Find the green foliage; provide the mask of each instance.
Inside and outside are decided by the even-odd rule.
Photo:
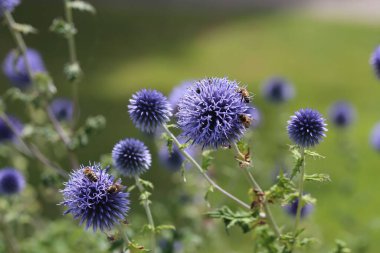
[[[352,252],[350,248],[348,248],[346,243],[344,241],[340,240],[336,240],[335,243],[336,244],[335,249],[332,250],[331,253],[350,253]]]
[[[55,18],[52,23],[50,27],[50,31],[51,31],[66,38],[67,38],[76,34],[77,32],[76,28],[71,24],[65,21],[64,19],[60,18]]]
[[[152,190],[154,189],[154,185],[149,181],[141,179],[140,177],[139,180],[139,181],[145,189],[152,189]]]
[[[17,23],[13,24],[13,29],[21,33],[26,35],[29,34],[36,34],[38,32],[37,29],[32,26],[28,24],[24,24]]]
[[[70,82],[78,81],[82,74],[82,70],[78,62],[73,62],[75,63],[67,63],[64,67],[64,73],[66,77],[66,79]]]
[[[89,141],[89,137],[93,134],[97,133],[105,127],[106,121],[105,117],[101,115],[100,115],[92,117],[88,117],[84,125],[77,130],[72,138],[72,142],[70,144],[70,148],[73,150],[88,145]]]
[[[68,6],[69,7],[73,9],[86,12],[91,12],[89,13],[95,14],[96,12],[96,8],[95,10],[94,6],[87,2],[78,0],[74,0],[76,1],[69,1]]]
[[[176,230],[175,226],[171,225],[163,224],[165,225],[162,225],[156,226],[155,231],[157,233],[161,233],[166,230]]]
[[[166,143],[168,150],[169,153],[172,153],[173,149],[173,139],[166,133],[162,133],[161,138],[162,139],[165,141],[166,141]]]
[[[276,183],[266,192],[265,191],[266,199],[269,203],[274,203],[278,202],[283,203],[287,203],[290,196],[293,196],[296,191],[296,189],[294,183],[282,173],[278,176]]]
[[[330,182],[331,180],[329,175],[325,174],[315,174],[307,175],[307,173],[304,177],[305,182],[306,181],[319,182]]]
[[[204,150],[202,153],[202,159],[201,166],[203,170],[207,171],[210,166],[211,166],[213,159],[214,159],[213,154],[214,151],[212,150]]]
[[[229,207],[225,206],[223,206],[223,207],[211,212],[207,212],[207,216],[214,219],[221,219],[224,223],[225,227],[227,231],[234,226],[238,226],[242,229],[243,233],[247,233],[257,226],[260,220],[259,213],[257,212],[235,211],[237,212],[232,211]]]

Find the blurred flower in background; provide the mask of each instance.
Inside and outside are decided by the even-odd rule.
[[[294,93],[295,93],[293,86],[284,79],[280,77],[272,77],[264,83],[263,89],[262,92],[265,99],[271,102],[276,103],[281,103],[286,102],[294,97]]]
[[[73,102],[69,99],[63,98],[57,98],[53,100],[50,105],[50,109],[54,116],[58,121],[72,121],[73,118],[74,108]]]
[[[371,134],[370,141],[372,145],[375,150],[380,151],[380,122],[378,122],[373,129]]]
[[[250,116],[252,120],[251,123],[251,127],[256,128],[260,126],[262,118],[260,110],[256,107],[252,107],[248,109],[248,113]]]
[[[187,80],[189,81],[184,81],[180,84],[179,85],[174,87],[171,92],[168,98],[169,104],[170,102],[172,109],[173,107],[173,113],[176,113],[178,110],[178,108],[177,108],[180,98],[185,94],[187,89],[195,82],[197,82],[194,80]]]
[[[174,143],[171,152],[169,152],[169,147],[165,144],[163,145],[162,145],[159,151],[159,160],[162,165],[163,166],[167,169],[173,172],[180,170],[184,163],[186,159],[180,151],[177,145],[175,144]],[[186,153],[187,152],[193,157],[197,154],[196,149],[194,146],[192,146],[185,149]]]
[[[20,193],[24,188],[25,186],[25,181],[24,177],[21,172],[13,168],[8,167],[0,170],[0,194],[9,195]]]
[[[296,215],[299,202],[299,200],[298,198],[291,203],[291,204],[284,206],[285,211],[290,215],[295,217]],[[306,217],[313,211],[314,207],[312,204],[308,203],[306,203],[301,209],[301,218],[305,218]]]
[[[5,11],[7,11],[12,12],[16,6],[20,4],[20,0],[0,0],[0,17],[2,16]]]
[[[344,128],[350,126],[353,122],[355,118],[355,111],[353,107],[350,103],[343,101],[338,101],[331,106],[329,112],[330,121],[336,126],[342,128]]]
[[[28,67],[25,63],[24,59],[18,50],[13,50],[8,53],[5,59],[3,65],[3,70],[5,75],[15,87],[22,89],[26,89],[32,84],[31,79],[28,73]],[[30,69],[32,73],[46,72],[45,66],[43,61],[40,55],[36,50],[28,48],[26,52],[26,55]]]
[[[13,131],[8,125],[2,116],[1,118],[0,116],[0,143],[3,143],[9,141],[14,141],[15,139],[15,135]],[[23,129],[23,125],[16,117],[8,115],[7,117],[14,130],[17,131],[18,135],[19,133],[20,135]]]
[[[378,46],[373,53],[371,57],[370,62],[372,66],[374,72],[378,79],[380,79],[380,46]]]

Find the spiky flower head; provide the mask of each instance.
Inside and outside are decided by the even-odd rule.
[[[151,155],[148,149],[143,142],[136,139],[131,138],[127,138],[120,141],[115,145],[112,151],[112,156],[113,162],[115,166],[119,171],[121,173],[126,176],[131,177],[138,176],[145,172],[150,168],[151,164]]]
[[[0,17],[4,15],[2,14],[6,11],[12,12],[16,6],[20,4],[20,0],[0,0]]]
[[[14,141],[16,138],[14,130],[15,130],[17,134],[21,134],[22,130],[23,130],[23,126],[22,124],[16,117],[8,115],[7,117],[13,129],[13,130],[12,130],[6,122],[3,117],[0,117],[0,143],[3,143],[9,141]]]
[[[25,89],[29,87],[32,83],[31,78],[28,73],[27,69],[27,65],[25,63],[24,58],[17,50],[13,50],[8,53],[5,59],[3,65],[3,70],[5,75],[15,87],[17,87],[21,89]],[[37,73],[46,72],[45,66],[43,61],[40,55],[36,50],[28,48],[26,52],[26,57],[31,70],[33,74]]]
[[[380,46],[378,46],[373,53],[371,57],[370,62],[372,66],[374,72],[377,78],[380,79]]]
[[[307,108],[308,109],[302,109],[296,112],[295,113],[288,122],[287,128],[290,139],[298,145],[305,148],[315,146],[326,136],[325,133],[327,130],[325,120],[322,116],[318,111]]]
[[[181,152],[177,145],[173,144],[172,150],[169,150],[168,146],[164,144],[161,148],[159,152],[159,160],[162,165],[163,166],[170,171],[175,172],[181,169],[182,166],[185,161],[185,158]],[[196,155],[196,148],[194,147],[188,147],[184,150],[187,152],[193,157]]]
[[[74,107],[73,103],[70,99],[62,98],[55,98],[51,103],[49,108],[56,119],[60,121],[71,121],[73,118]]]
[[[297,213],[298,203],[299,203],[299,199],[298,198],[293,201],[293,202],[289,204],[284,207],[287,213],[290,215],[295,217]],[[307,217],[314,209],[314,206],[310,203],[306,203],[301,209],[300,217],[303,218]]]
[[[275,103],[280,103],[285,102],[293,98],[294,96],[294,90],[293,86],[284,79],[279,77],[274,77],[266,81],[263,88],[263,96],[269,101]]]
[[[116,180],[112,175],[108,174],[108,169],[102,169],[99,164],[95,164],[95,165],[83,166],[79,169],[73,171],[70,175],[68,182],[64,183],[65,188],[61,191],[63,195],[63,202],[60,203],[68,208],[63,214],[72,214],[74,219],[78,219],[81,226],[84,222],[86,230],[91,227],[94,231],[101,230],[101,231],[110,230],[114,225],[119,223],[119,220],[124,220],[129,208],[129,194],[123,191],[125,187],[121,185],[121,179]],[[117,185],[119,190],[111,190],[113,186]]]
[[[344,128],[345,127],[349,126],[354,121],[355,115],[355,111],[353,107],[350,103],[342,101],[338,101],[332,105],[329,112],[330,120],[338,127]]]
[[[165,123],[169,121],[172,114],[170,105],[167,99],[162,93],[155,90],[149,90],[143,89],[132,95],[128,107],[130,116],[135,126],[144,132],[152,133],[160,126]]]
[[[0,194],[6,195],[10,195],[19,193],[24,189],[25,185],[25,180],[23,175],[20,171],[13,168],[7,167],[6,168],[2,168],[0,171]]]
[[[174,87],[168,98],[168,100],[171,106],[171,108],[173,108],[175,114],[178,110],[178,104],[180,99],[184,94],[189,87],[196,81],[194,80],[188,80],[190,81],[185,81],[178,85],[179,86]]]
[[[370,141],[374,149],[380,152],[380,122],[378,122],[373,129],[370,137]]]
[[[178,111],[176,115],[178,119],[177,123],[182,130],[182,136],[194,144],[198,144],[207,147],[217,148],[220,146],[226,146],[240,139],[244,133],[247,126],[242,119],[242,117],[250,119],[248,112],[250,107],[243,99],[237,82],[229,80],[226,78],[207,78],[195,82],[185,93],[178,103]]]

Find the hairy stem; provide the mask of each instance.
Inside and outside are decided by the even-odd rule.
[[[267,220],[269,225],[272,229],[278,238],[282,235],[273,216],[266,200],[264,199],[263,205]],[[243,170],[254,188],[263,193],[262,189],[251,173],[248,166],[244,166]],[[242,159],[244,159],[244,156],[240,151],[236,143],[233,143],[233,147],[237,155]]]
[[[220,192],[227,197],[233,200],[241,206],[246,209],[251,210],[250,206],[231,194],[218,185],[217,183],[212,180],[202,168],[187,151],[183,150],[184,149],[179,148],[180,152],[193,164],[198,171],[209,183],[209,184]],[[163,126],[165,130],[173,140],[175,144],[179,147],[181,147],[181,144],[171,131],[170,131],[166,125],[163,125]]]
[[[143,204],[147,217],[149,224],[150,225],[152,230],[151,235],[151,244],[152,252],[154,253],[156,248],[155,228],[155,226],[153,218],[148,199],[144,199]],[[145,192],[145,190],[143,186],[140,181],[140,178],[137,176],[135,177],[136,185],[141,193]]]
[[[297,208],[295,222],[294,230],[294,234],[296,234],[300,221],[302,207],[303,203],[302,202],[304,186],[304,182],[305,166],[305,150],[302,146],[301,151],[301,156],[302,164],[300,168],[299,183],[298,191],[299,191],[298,199],[298,203]]]

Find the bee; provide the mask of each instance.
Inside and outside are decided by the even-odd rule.
[[[238,89],[238,93],[240,93],[244,102],[246,103],[250,103],[251,102],[251,98],[249,92],[249,91],[245,88],[242,87]]]
[[[245,128],[249,128],[251,124],[252,119],[248,116],[250,115],[244,114],[240,114],[239,117],[240,121],[241,121]]]
[[[97,182],[98,180],[98,178],[93,170],[89,167],[85,167],[83,171],[84,175],[91,181],[93,182]]]
[[[112,185],[108,187],[107,192],[107,193],[112,194],[114,194],[120,192],[123,188],[123,186],[121,184],[115,183],[113,184]]]

